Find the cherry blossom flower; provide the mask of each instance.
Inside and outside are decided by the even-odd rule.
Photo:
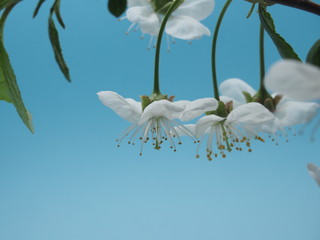
[[[263,106],[258,103],[249,103],[240,106],[232,110],[226,117],[222,117],[215,114],[206,115],[198,120],[196,124],[188,124],[183,127],[194,133],[195,136],[203,141],[206,136],[207,138],[206,151],[208,160],[212,160],[212,156],[217,157],[219,153],[223,158],[226,157],[226,152],[230,152],[234,149],[242,152],[243,145],[249,150],[247,151],[252,152],[250,140],[254,138],[264,142],[264,140],[259,136],[259,132],[265,132],[273,134],[282,128],[278,119]],[[200,157],[198,153],[200,145],[199,144],[196,157]],[[179,126],[177,131],[181,130]],[[217,148],[213,148],[215,144]],[[186,110],[185,114],[189,112]]]
[[[265,79],[265,83],[267,87],[273,91],[283,94],[293,99],[303,101],[307,101],[320,99],[320,68],[310,64],[297,61],[293,60],[283,60],[274,64],[266,75]]]
[[[192,40],[201,38],[204,35],[210,36],[210,30],[199,22],[210,15],[214,8],[214,0],[184,0],[172,14],[169,18],[165,28],[166,33],[174,38],[186,40]],[[154,36],[157,37],[162,20],[172,0],[128,0],[128,9],[125,17],[121,19],[127,18],[132,23],[127,32],[128,32],[133,28],[137,29],[136,24],[143,34],[149,34],[152,36],[151,43]]]
[[[316,114],[319,104],[312,102],[308,102],[294,101],[285,96],[279,96],[274,95],[274,99],[277,99],[276,105],[273,113],[280,121],[283,127],[288,127],[299,124],[303,124],[309,122]],[[252,87],[245,82],[241,80],[236,78],[225,80],[225,81],[221,83],[220,88],[222,95],[226,96],[233,100],[235,107],[246,103],[245,93],[250,94],[248,95],[253,96],[257,93]]]
[[[311,177],[315,180],[319,187],[320,187],[320,168],[313,163],[308,163],[307,168]]]
[[[124,98],[115,92],[109,91],[102,91],[97,93],[101,102],[106,106],[110,108],[120,116],[126,120],[132,123],[122,134],[118,140],[120,144],[124,138],[131,134],[128,143],[134,145],[137,137],[141,142],[141,150],[140,155],[142,155],[142,150],[144,143],[146,143],[150,140],[154,146],[155,149],[160,149],[162,144],[166,140],[168,140],[171,148],[176,152],[176,145],[174,139],[178,139],[178,144],[181,144],[179,133],[175,129],[175,127],[179,127],[184,134],[192,138],[194,137],[191,132],[175,119],[180,119],[185,109],[188,109],[188,114],[187,119],[191,119],[200,115],[204,112],[215,110],[217,107],[217,101],[212,98],[205,98],[192,101],[180,101],[172,102],[172,98],[159,100],[150,101],[149,97],[143,95],[142,99],[146,99],[150,103],[145,105],[145,101],[141,102],[138,102],[130,98]]]

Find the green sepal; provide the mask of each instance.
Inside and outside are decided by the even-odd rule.
[[[252,102],[257,102],[263,105],[264,105],[266,99],[272,99],[272,98],[265,88],[263,87],[261,88],[260,88],[257,92],[252,98]]]
[[[10,62],[9,57],[5,49],[4,44],[3,38],[4,30],[4,26],[6,19],[10,12],[17,2],[17,1],[6,8],[1,17],[0,22],[0,81],[0,100],[4,100],[14,105],[21,119],[30,131],[33,133],[34,131],[32,124],[32,116],[27,110],[23,102],[19,88],[17,83],[15,74]]]
[[[265,99],[263,104],[270,112],[274,112],[275,110],[275,106],[272,98],[269,98]]]
[[[122,15],[126,9],[127,5],[127,0],[109,0],[108,3],[108,9],[110,13],[116,17],[118,17]]]
[[[320,67],[320,39],[316,41],[310,49],[307,56],[306,61],[306,62],[314,65]]]
[[[150,104],[155,101],[163,100],[167,100],[171,102],[173,101],[174,97],[175,96],[170,96],[168,99],[168,95],[165,95],[153,93],[150,97],[148,96],[140,96],[142,109],[143,112],[145,108]]]
[[[276,107],[281,100],[283,96],[284,95],[278,94],[273,98],[274,107],[275,106]]]
[[[220,116],[221,117],[227,117],[228,115],[227,110],[225,104],[221,101],[219,101],[218,104],[218,108],[216,110],[216,115]]]
[[[267,12],[266,7],[260,4],[259,5],[259,15],[261,23],[275,45],[281,57],[285,59],[294,59],[300,61],[302,61],[300,59],[291,46],[286,42],[284,38],[279,35],[276,31],[275,27],[274,22],[271,15]]]
[[[142,111],[144,111],[144,110],[151,102],[150,98],[149,97],[144,95],[145,96],[140,96],[141,102]]]
[[[224,118],[228,116],[228,112],[226,107],[224,103],[222,101],[218,101],[218,106],[216,110],[212,111],[205,112],[206,115],[211,115],[213,114],[221,117],[225,117]]]
[[[152,93],[154,94],[151,94],[150,98],[151,102],[161,100],[168,100],[168,95],[164,95],[160,93],[161,94],[156,93]]]
[[[246,91],[242,91],[243,94],[245,98],[247,104],[248,103],[254,101],[252,100],[252,96],[247,92]]]
[[[45,0],[39,0],[39,1],[35,9],[33,14],[33,18],[35,18],[37,15],[41,7]]]
[[[233,109],[233,101],[228,101],[230,102],[225,103],[225,106],[227,114],[229,114]]]
[[[61,18],[60,13],[60,0],[55,0],[55,1],[50,11],[49,19],[48,20],[48,24],[49,38],[54,52],[55,58],[56,61],[61,71],[65,77],[70,83],[71,81],[70,75],[69,73],[69,69],[64,59],[61,48],[59,38],[59,34],[57,30],[54,22],[52,18],[54,12],[61,26],[64,27],[64,24]]]

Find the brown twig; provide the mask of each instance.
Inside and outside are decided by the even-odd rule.
[[[317,15],[320,15],[320,5],[314,2],[307,0],[267,0],[267,2],[280,4],[295,8],[303,10]]]

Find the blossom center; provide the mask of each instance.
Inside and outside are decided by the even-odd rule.
[[[140,125],[135,124],[131,126],[122,133],[121,138],[116,140],[120,143],[118,143],[118,147],[120,147],[120,144],[124,138],[131,134],[131,136],[128,141],[128,144],[134,145],[137,137],[141,142],[141,150],[140,154],[141,156],[144,144],[151,141],[153,146],[155,150],[160,150],[164,141],[168,141],[171,149],[175,152],[176,150],[176,144],[180,145],[181,143],[180,137],[178,131],[175,129],[179,128],[181,132],[193,139],[195,143],[196,142],[193,137],[193,134],[181,124],[177,121],[168,119],[165,117],[153,117],[146,122]],[[178,142],[176,143],[176,139]]]
[[[221,121],[220,123],[214,124],[209,128],[207,132],[208,133],[207,148],[206,146],[207,156],[208,160],[212,160],[212,156],[217,157],[219,153],[224,159],[226,156],[226,152],[230,152],[234,149],[238,151],[243,151],[243,144],[248,150],[248,152],[252,152],[250,140],[243,132],[235,126],[231,124],[224,124],[225,121]],[[213,150],[213,144],[215,140],[217,148],[216,150]],[[264,142],[264,140],[257,136],[256,139],[260,140],[260,141]],[[198,153],[196,157],[199,157]]]

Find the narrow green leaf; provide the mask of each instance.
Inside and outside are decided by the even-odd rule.
[[[22,0],[0,0],[0,10],[1,10],[8,7],[13,4],[15,4],[21,1]]]
[[[116,17],[118,17],[123,14],[127,6],[127,0],[109,0],[108,3],[108,8],[109,12],[115,16]]]
[[[259,4],[259,14],[260,20],[264,28],[274,43],[281,57],[287,59],[293,59],[301,61],[300,59],[291,46],[286,42],[284,38],[279,35],[276,31],[275,26],[273,20],[271,16],[267,11],[265,6]]]
[[[33,18],[35,18],[38,13],[38,12],[45,0],[39,0],[39,1],[35,9],[33,14]]]
[[[56,61],[60,69],[64,75],[66,79],[70,82],[71,82],[71,79],[69,74],[69,70],[67,66],[63,57],[61,48],[60,46],[59,35],[52,18],[52,14],[50,14],[48,24],[49,36],[54,53]]]
[[[53,9],[58,21],[62,28],[65,28],[65,25],[61,16],[60,11],[60,0],[55,0],[55,2],[53,8]]]
[[[10,63],[9,57],[5,49],[3,39],[3,34],[5,21],[9,13],[16,3],[9,6],[4,12],[1,17],[0,22],[0,81],[0,99],[13,103],[20,117],[24,123],[29,129],[32,132],[34,132],[32,124],[31,114],[27,110],[23,102],[13,69]]]
[[[316,41],[311,48],[308,53],[306,60],[306,62],[310,63],[319,67],[320,67],[320,39]]]

